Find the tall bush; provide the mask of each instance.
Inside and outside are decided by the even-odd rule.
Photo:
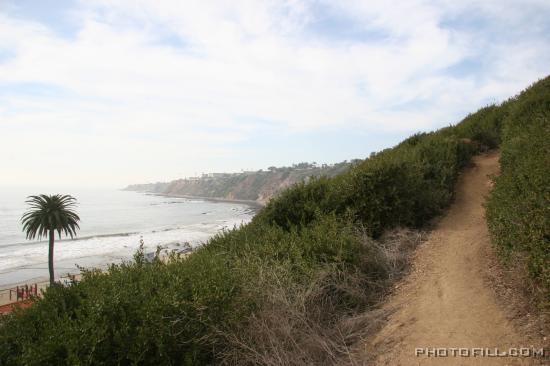
[[[487,204],[487,216],[490,232],[501,253],[511,260],[516,256],[526,256],[530,272],[547,292],[548,306],[550,306],[550,77],[538,82],[514,99],[503,125],[501,152],[501,174],[495,180],[495,185]]]

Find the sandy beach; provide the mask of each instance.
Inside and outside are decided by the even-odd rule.
[[[17,296],[15,290],[16,286],[14,287],[0,289],[0,306],[17,302]],[[45,290],[49,285],[49,281],[47,281],[43,282],[37,283],[37,290],[39,295],[41,294],[41,290]],[[25,284],[20,284],[19,287],[23,286],[24,288]],[[33,285],[34,287],[34,283],[32,284],[28,284],[29,286]],[[10,296],[10,290],[11,292],[11,299]]]

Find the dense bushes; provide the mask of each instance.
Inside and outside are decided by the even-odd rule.
[[[158,260],[148,263],[138,253],[135,262],[111,266],[106,273],[94,271],[84,273],[83,280],[67,288],[55,287],[48,290],[43,299],[27,310],[18,312],[4,319],[0,331],[0,364],[55,365],[72,364],[206,364],[226,348],[227,334],[257,308],[262,279],[276,277],[279,282],[295,286],[307,284],[320,271],[326,271],[330,267],[334,271],[346,272],[352,268],[360,271],[362,254],[367,249],[352,228],[334,217],[328,216],[299,231],[287,232],[275,226],[254,225],[226,232],[213,238],[210,243],[186,259],[174,258],[167,265]],[[368,266],[364,272],[365,279],[378,274],[383,270]]]
[[[264,271],[260,279],[251,284],[260,307],[239,326],[228,333],[229,346],[221,357],[225,364],[262,365],[297,365],[353,365],[362,364],[365,360],[357,360],[351,346],[356,345],[375,330],[383,317],[388,315],[384,310],[364,311],[369,305],[380,301],[385,289],[403,273],[410,253],[422,239],[422,234],[409,230],[397,230],[386,234],[377,242],[363,234],[359,236],[362,246],[369,249],[362,257],[360,268],[372,270],[369,272],[339,268],[335,265],[325,264],[303,281],[286,281],[281,279],[288,278],[279,271]]]
[[[111,266],[107,272],[87,271],[81,281],[69,287],[53,287],[30,308],[0,319],[0,365],[132,364],[191,365],[216,363],[277,364],[278,360],[288,360],[288,364],[329,364],[337,361],[359,334],[348,322],[381,298],[388,287],[403,271],[406,253],[417,241],[408,237],[386,241],[384,233],[399,227],[419,228],[451,202],[456,178],[474,153],[497,146],[503,129],[503,172],[489,206],[491,228],[501,246],[531,252],[533,274],[548,281],[548,171],[548,98],[537,98],[538,90],[521,103],[511,100],[502,105],[483,108],[460,123],[432,133],[418,134],[353,166],[346,173],[330,178],[318,178],[292,187],[268,204],[248,225],[219,234],[187,258],[173,258],[167,263],[156,260],[149,264],[139,252],[133,262]],[[362,329],[368,329],[369,317],[363,318]]]
[[[489,227],[493,238],[503,254],[509,258],[526,255],[528,265],[532,275],[538,280],[547,293],[548,299],[547,306],[550,306],[550,77],[540,81],[513,100],[510,104],[508,115],[503,124],[501,152],[501,175],[495,179],[495,186],[487,205],[487,215]]]
[[[488,148],[495,148],[499,146],[501,141],[501,131],[503,122],[508,112],[511,101],[508,101],[499,106],[489,106],[481,109],[475,113],[469,115],[458,125],[454,129],[453,133],[459,137],[471,139],[480,143]]]
[[[362,162],[351,167],[350,171],[336,177],[315,179],[307,184],[300,184],[282,193],[277,199],[272,201],[255,217],[254,222],[264,222],[277,225],[286,229],[306,225],[324,214],[335,213],[342,217],[347,217],[365,227],[371,235],[377,237],[385,230],[398,226],[420,226],[428,219],[439,213],[450,201],[452,197],[453,187],[459,172],[476,150],[475,146],[454,136],[445,136],[439,132],[429,134],[417,135],[394,148],[383,151]]]

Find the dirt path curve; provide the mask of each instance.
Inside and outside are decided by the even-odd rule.
[[[368,348],[379,356],[373,364],[380,365],[404,366],[417,365],[531,365],[534,359],[496,358],[471,358],[457,357],[437,358],[415,355],[415,347],[486,347],[504,349],[530,345],[529,341],[520,335],[505,315],[505,311],[497,301],[487,279],[488,261],[494,254],[491,248],[482,205],[491,185],[488,175],[498,173],[498,154],[494,152],[474,158],[473,167],[467,169],[461,177],[457,189],[456,199],[444,217],[437,224],[426,243],[421,246],[414,255],[412,273],[399,285],[387,306],[396,309],[389,318],[387,323],[375,337]]]

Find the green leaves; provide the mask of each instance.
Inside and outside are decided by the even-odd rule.
[[[47,236],[50,230],[56,231],[61,238],[61,233],[72,238],[76,235],[76,230],[79,229],[79,223],[80,219],[74,210],[76,203],[76,199],[69,195],[43,195],[29,196],[26,202],[30,207],[28,211],[23,214],[21,221],[23,225],[23,231],[26,233],[27,239],[41,238]]]
[[[284,192],[276,199],[271,201],[255,218],[254,222],[260,221],[278,226],[288,231],[292,229],[307,226],[325,215],[334,214],[347,217],[366,228],[370,235],[377,237],[385,230],[400,226],[418,227],[437,214],[448,205],[452,197],[453,188],[460,169],[464,167],[476,150],[446,129],[435,133],[414,135],[393,149],[387,149],[352,167],[348,172],[336,177],[316,179],[306,184],[298,184]]]
[[[547,302],[546,306],[550,306],[550,129],[550,77],[540,81],[513,100],[509,101],[508,117],[503,121],[501,155],[501,175],[494,179],[495,185],[487,203],[487,220],[493,240],[505,257],[511,259],[518,256],[527,257],[529,269],[534,278],[540,283],[547,293]]]

